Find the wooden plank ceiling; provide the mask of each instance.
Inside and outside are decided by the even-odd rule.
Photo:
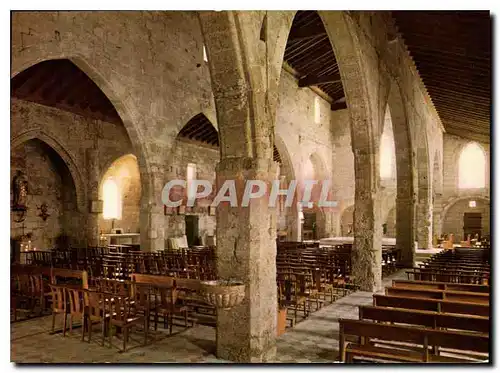
[[[219,148],[219,141],[218,132],[208,118],[202,113],[200,113],[193,117],[181,130],[178,135],[178,139],[184,139],[196,143],[208,145]],[[281,158],[275,145],[274,144],[273,155],[273,160],[281,164]]]
[[[94,119],[98,119],[112,123],[123,124],[112,103],[94,82],[88,76],[69,60],[65,59],[43,61],[17,74],[11,81],[11,96],[20,99],[33,102],[71,112],[75,114]]]
[[[345,96],[337,63],[330,41],[320,17],[316,11],[298,11],[293,21],[289,35],[284,55],[284,60],[298,79],[298,83],[299,87],[308,87],[313,86],[320,90],[331,104],[332,110],[346,109]]]
[[[445,128],[446,132],[477,141],[490,142],[491,102],[491,18],[488,11],[393,11],[392,13],[400,33],[405,42]]]

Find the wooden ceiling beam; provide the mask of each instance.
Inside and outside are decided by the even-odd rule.
[[[205,126],[201,127],[199,131],[194,134],[193,136],[200,139],[201,138],[205,137],[205,136],[210,134],[215,131],[216,131],[215,128],[213,128],[211,124],[207,125],[206,123]]]
[[[492,137],[488,136],[481,135],[475,134],[473,134],[467,131],[458,130],[452,129],[447,129],[446,132],[448,134],[458,136],[467,139],[484,143],[490,143]]]
[[[428,88],[429,93],[432,99],[447,98],[451,99],[458,102],[461,101],[470,102],[474,102],[478,100],[483,100],[478,102],[478,106],[482,106],[489,107],[491,102],[486,102],[491,99],[488,97],[483,97],[472,94],[465,93],[461,92],[458,92],[455,90],[442,87],[433,86]]]
[[[340,74],[336,73],[337,74],[332,74],[320,76],[315,75],[311,76],[307,76],[303,78],[299,79],[298,86],[301,87],[307,87],[320,84],[331,83],[336,83],[341,82],[341,79]]]
[[[288,40],[293,42],[298,41],[302,41],[304,40],[327,36],[326,30],[322,24],[306,27],[300,27],[296,28],[292,27],[288,37]]]
[[[443,118],[443,121],[445,128],[452,127],[459,127],[475,132],[484,133],[488,133],[490,132],[490,128],[482,125],[476,121],[472,121],[469,119],[465,118],[461,117],[463,118],[455,118],[451,120],[447,118]]]
[[[460,82],[451,80],[444,76],[440,76],[432,74],[426,74],[424,75],[420,74],[427,88],[434,87],[438,88],[443,87],[454,90],[459,92],[462,91],[468,93],[472,93],[479,96],[483,95],[486,97],[491,97],[491,89],[479,87],[478,85],[474,86],[465,82]]]

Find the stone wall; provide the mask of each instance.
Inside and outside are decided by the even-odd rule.
[[[196,165],[196,178],[200,180],[207,180],[211,182],[213,187],[213,197],[216,190],[215,181],[215,167],[220,158],[219,148],[201,143],[193,142],[179,138],[175,143],[167,162],[169,180],[178,179],[187,180],[187,167],[190,163]],[[186,215],[198,215],[198,236],[205,241],[207,236],[215,236],[215,232],[216,220],[215,215],[210,215],[208,207],[212,199],[208,198],[207,199],[197,200],[192,209],[187,209]],[[173,237],[178,237],[185,234],[185,219],[183,215],[179,216],[172,215],[168,217],[165,235],[166,238]]]
[[[490,203],[490,144],[482,143],[477,143],[484,149],[486,156],[486,188],[474,189],[459,189],[458,185],[459,169],[458,165],[461,152],[464,147],[472,141],[452,135],[444,134],[443,158],[443,180],[442,195],[436,195],[437,202],[435,208],[436,214],[439,221],[435,223],[437,229],[437,234],[441,233],[445,234],[454,233],[456,242],[463,238],[463,216],[465,212],[481,212],[482,216],[483,234],[490,235],[490,217],[489,213]],[[468,202],[475,199],[477,206],[476,208],[469,208]]]

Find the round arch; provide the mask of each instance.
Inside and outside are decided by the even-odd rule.
[[[55,137],[40,129],[35,129],[24,132],[11,140],[11,149],[14,149],[30,140],[37,139],[45,143],[55,151],[64,162],[68,168],[76,190],[77,207],[79,212],[85,212],[86,190],[85,185],[83,181],[83,177],[76,164],[73,158]]]
[[[287,147],[284,141],[280,135],[275,133],[274,143],[279,153],[282,163],[282,168],[287,179],[290,180],[296,180],[296,172],[293,166],[293,162]]]
[[[441,217],[440,222],[442,229],[442,233],[454,233],[455,237],[455,241],[465,240],[463,226],[463,214],[467,212],[481,213],[482,221],[481,228],[483,236],[486,232],[491,235],[491,223],[490,218],[491,214],[490,207],[490,200],[487,196],[473,195],[468,196],[463,196],[452,199],[444,208]],[[475,200],[477,204],[473,207],[467,206],[466,201]]]
[[[470,196],[465,196],[457,197],[448,202],[444,207],[442,211],[441,224],[443,224],[449,209],[459,202],[461,201],[468,200],[480,200],[484,202],[489,204],[491,200],[487,197],[480,195],[468,195]]]

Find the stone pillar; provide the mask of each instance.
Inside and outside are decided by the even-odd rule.
[[[440,237],[442,233],[442,220],[441,222],[443,208],[442,207],[441,200],[441,196],[439,195],[435,195],[433,202],[432,221],[433,219],[432,232],[432,236],[435,237],[435,236]]]
[[[164,182],[161,164],[150,164],[151,172],[148,178],[150,180],[141,180],[143,185],[142,190],[140,220],[140,227],[141,251],[150,251],[163,250],[165,246],[164,232],[165,228],[165,221],[164,206],[162,200],[162,193],[164,186]],[[149,184],[148,188],[143,187]],[[141,174],[141,179],[145,176]]]
[[[432,247],[432,206],[430,200],[426,195],[423,199],[419,192],[419,200],[417,206],[417,235],[418,247],[422,249],[427,249]]]
[[[355,280],[362,291],[379,291],[382,287],[382,250],[381,241],[382,237],[381,198],[377,185],[372,173],[372,169],[370,165],[374,162],[375,155],[368,152],[364,149],[355,149],[355,199],[353,223],[354,237],[354,242],[352,260],[352,275],[355,276]]]
[[[225,180],[236,180],[239,202],[241,198],[245,180],[262,180],[268,184],[268,192],[264,197],[250,200],[249,207],[231,207],[228,202],[221,203],[217,208],[217,270],[219,279],[235,279],[243,281],[246,286],[246,297],[242,304],[231,309],[218,311],[216,337],[217,354],[218,358],[241,362],[261,363],[274,359],[276,352],[277,295],[276,276],[276,211],[268,206],[269,182],[276,178],[277,165],[271,160],[261,160],[245,157],[223,158],[217,167],[217,183],[219,191]]]
[[[100,234],[98,225],[99,219],[99,214],[102,213],[103,204],[101,200],[99,200],[99,154],[97,148],[88,148],[86,151],[87,173],[88,187],[88,205],[86,213],[86,242],[88,246],[100,246]]]
[[[302,223],[299,215],[300,211],[300,206],[299,208],[298,203],[294,203],[291,207],[285,207],[287,214],[287,232],[288,230],[287,238],[289,241],[293,241],[298,242],[302,240]]]
[[[396,241],[397,247],[401,249],[401,264],[409,267],[413,267],[415,256],[415,237],[414,233],[415,203],[413,196],[406,196],[408,195],[400,197],[398,196],[396,200]]]

